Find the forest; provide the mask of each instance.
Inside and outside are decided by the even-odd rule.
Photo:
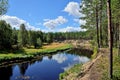
[[[12,30],[12,28],[9,23],[8,25],[5,21],[1,20],[0,22],[0,26],[3,26],[1,27],[0,28],[0,33],[1,31],[0,36],[1,34],[0,43],[0,50],[6,49],[10,50],[11,49],[15,49],[13,48],[18,49],[23,47],[27,47],[34,46],[34,48],[41,47],[42,47],[43,42],[44,43],[48,43],[49,44],[56,41],[57,42],[61,42],[65,40],[73,40],[86,39],[86,40],[94,38],[90,35],[92,34],[87,34],[89,33],[88,31],[84,32],[83,31],[79,32],[55,32],[56,33],[50,32],[47,33],[40,31],[27,30],[25,25],[23,24],[20,25],[20,29],[18,30],[17,31],[14,27]]]
[[[86,21],[86,24],[85,25],[81,25],[81,27],[87,29],[88,31],[93,33],[95,42],[96,42],[97,45],[98,43],[98,48],[103,47],[109,46],[108,45],[108,25],[107,20],[108,22],[107,15],[107,8],[106,1],[108,0],[92,0],[94,1],[88,0],[83,0],[80,7],[81,7],[80,12],[84,14],[83,17],[79,18]],[[114,47],[118,47],[119,45],[119,35],[120,30],[119,25],[120,27],[119,17],[120,13],[119,9],[120,1],[118,0],[111,0],[111,14],[112,18],[111,16],[112,20],[111,18],[112,22],[111,20],[112,33],[111,31],[113,38],[113,45]]]
[[[105,58],[101,58],[103,59],[100,63],[101,63],[100,67],[103,67],[101,68],[106,69],[103,73],[105,74],[103,80],[111,80],[111,79],[115,80],[119,80],[120,78],[120,35],[120,19],[119,21],[120,13],[120,0],[82,0],[79,7],[80,7],[79,12],[82,16],[78,19],[86,22],[85,23],[85,24],[79,26],[83,29],[85,29],[85,31],[69,32],[46,32],[31,30],[27,30],[26,26],[25,24],[21,24],[19,27],[19,29],[14,28],[4,20],[0,20],[0,51],[12,50],[10,51],[18,50],[26,48],[34,47],[34,49],[38,49],[45,45],[49,45],[55,42],[60,43],[64,42],[66,40],[75,40],[73,41],[79,40],[90,41],[91,46],[93,50],[93,55],[97,56],[96,57],[101,53],[103,56],[104,57],[105,55]],[[7,12],[7,2],[4,2],[4,6],[2,5],[0,5],[0,14],[1,16]],[[108,64],[104,61],[103,60],[108,60]],[[107,64],[108,68],[104,68]],[[107,57],[106,54],[107,50],[108,52]],[[106,64],[102,64],[101,62],[105,62],[104,63]],[[107,70],[109,71],[108,72],[104,72]],[[104,53],[102,54],[102,49]],[[1,0],[3,1],[5,0]],[[107,74],[107,78],[106,76]]]

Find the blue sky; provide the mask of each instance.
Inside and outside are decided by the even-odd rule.
[[[55,32],[59,32],[59,31],[63,32],[70,31],[78,31],[82,30],[79,26],[82,24],[84,24],[84,22],[79,20],[79,17],[83,15],[79,13],[79,6],[81,2],[81,0],[9,0],[9,7],[7,13],[1,17],[0,18],[6,20],[9,24],[10,22],[11,26],[16,28],[19,29],[20,24],[24,23],[26,25],[27,29],[37,30],[41,30],[47,32],[51,32],[51,31]]]

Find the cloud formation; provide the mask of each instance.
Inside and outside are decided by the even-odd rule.
[[[67,18],[66,20],[63,16],[58,16],[58,18],[54,19],[49,20],[51,19],[47,19],[43,20],[46,21],[42,24],[48,28],[53,29],[59,25],[63,24],[67,22]]]
[[[81,27],[74,27],[68,26],[65,28],[60,29],[60,32],[69,32],[82,31],[87,31],[84,29],[79,28]]]
[[[4,20],[11,25],[11,26],[17,28],[15,29],[19,29],[19,28],[21,24],[25,24],[26,28],[29,30],[40,30],[40,28],[37,28],[31,25],[26,21],[15,16],[2,15],[4,16],[0,16],[0,20]]]
[[[81,56],[77,57],[76,57],[72,60],[79,63],[84,63],[89,61],[89,58]]]
[[[69,2],[66,7],[65,7],[63,11],[68,12],[70,16],[71,15],[72,15],[76,17],[80,17],[79,8],[80,10],[79,5],[77,2]]]
[[[77,19],[73,19],[73,20],[81,25],[85,25],[86,23],[86,21],[85,20]]]
[[[57,55],[53,55],[52,59],[55,60],[60,64],[67,60],[67,59],[66,55],[62,54],[55,54]]]

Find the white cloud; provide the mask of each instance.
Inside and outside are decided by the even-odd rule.
[[[76,17],[80,17],[79,9],[81,9],[79,7],[81,6],[76,2],[69,2],[65,8],[64,7],[64,11],[69,13],[69,15],[72,15]]]
[[[68,26],[68,27],[61,29],[60,28],[60,32],[70,32],[81,31],[85,31],[85,29],[81,29],[80,27],[74,27]]]
[[[75,19],[73,20],[81,25],[85,25],[86,23],[86,21],[84,20],[79,19]]]
[[[69,64],[67,64],[69,65],[63,68],[64,70],[65,71],[70,69],[77,63],[84,63],[89,61],[90,59],[86,57],[80,56],[73,58],[73,63]]]
[[[67,18],[66,20],[63,16],[58,16],[58,18],[50,20],[51,19],[47,19],[43,20],[46,21],[42,24],[45,26],[51,29],[52,29],[58,26],[59,25],[63,24],[67,22]]]
[[[64,11],[69,13],[69,15],[71,15],[75,17],[76,18],[84,17],[85,15],[79,12],[81,9],[80,8],[80,4],[76,2],[69,2],[65,8],[64,7]],[[81,25],[85,25],[86,21],[84,20],[79,19],[75,19],[73,20]],[[82,4],[82,3],[81,2],[81,4]]]
[[[21,24],[25,24],[26,28],[29,30],[40,30],[40,28],[37,28],[31,25],[27,22],[26,21],[15,16],[14,16],[2,15],[4,16],[0,16],[0,20],[4,20],[11,25],[11,26],[17,28],[18,30]]]
[[[59,63],[63,63],[66,59],[67,61],[67,57],[65,55],[61,54],[55,54],[57,55],[53,55],[52,59],[57,61]]]

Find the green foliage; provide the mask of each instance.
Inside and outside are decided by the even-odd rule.
[[[58,41],[71,40],[86,39],[87,40],[88,39],[92,39],[93,37],[93,33],[89,31],[81,31],[79,32],[60,32],[52,33],[53,37],[54,42],[55,41]]]
[[[2,15],[6,13],[8,8],[8,0],[0,0],[0,15]]]
[[[53,42],[53,38],[52,33],[47,33],[47,37],[46,38],[48,44],[49,42],[49,44]]]
[[[120,80],[120,69],[119,69],[115,71],[114,70],[113,76],[113,80]]]
[[[102,80],[113,80],[109,78],[108,77],[108,72],[106,71],[103,73]]]
[[[18,42],[18,32],[14,27],[12,34],[12,45],[16,45]]]
[[[96,58],[98,53],[98,47],[94,47],[93,50],[92,59]]]
[[[39,37],[37,40],[37,43],[38,47],[42,47],[42,41]]]
[[[24,24],[21,24],[20,27],[18,38],[18,41],[21,46],[26,46],[28,42],[28,33],[26,29]]]
[[[119,50],[114,48],[113,51],[114,52],[113,55],[113,79],[112,80],[120,80],[120,58],[117,54],[117,50]],[[109,65],[105,62],[107,64],[101,64],[103,65],[105,69],[103,71],[102,80],[111,80],[111,79],[108,78],[108,67],[105,67]],[[102,59],[105,61],[107,61],[107,60]],[[109,58],[104,58],[107,59]]]
[[[29,44],[30,46],[33,45],[36,49],[37,45],[37,35],[35,31],[29,31]]]
[[[12,31],[11,26],[4,21],[0,21],[0,49],[7,49],[11,48],[11,43],[12,39],[11,35],[12,37]]]

